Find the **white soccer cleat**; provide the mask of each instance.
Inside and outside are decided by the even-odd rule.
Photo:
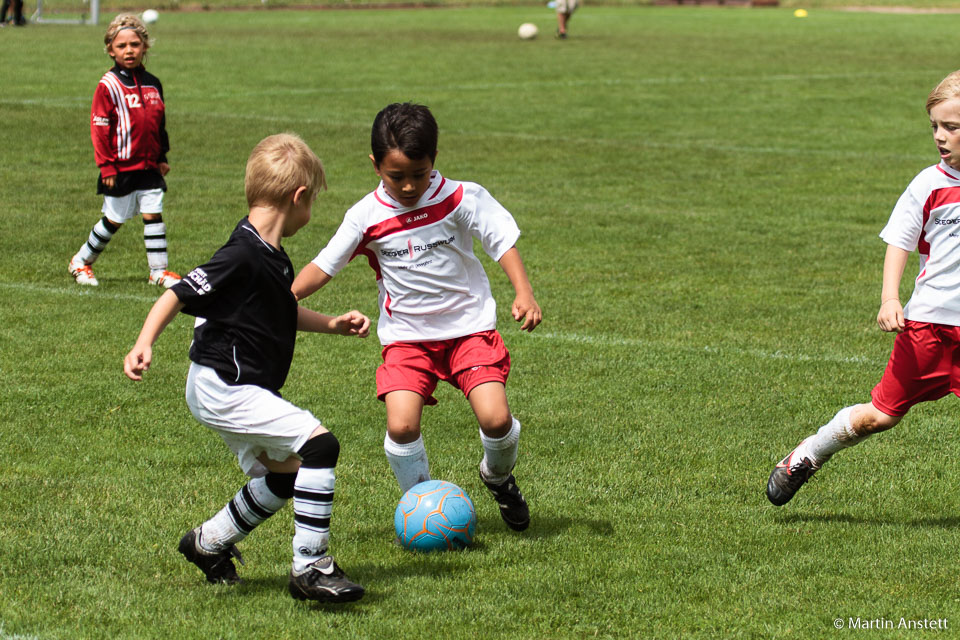
[[[156,286],[162,286],[168,289],[172,287],[181,280],[181,276],[169,270],[155,270],[157,271],[152,271],[149,277],[149,283]]]
[[[74,256],[71,260],[68,266],[68,270],[78,284],[89,286],[98,286],[98,281],[94,275],[91,266],[85,263],[80,259]]]

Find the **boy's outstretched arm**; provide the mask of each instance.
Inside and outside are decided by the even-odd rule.
[[[901,333],[904,329],[905,323],[902,305],[899,298],[899,288],[902,276],[909,256],[909,252],[893,245],[888,245],[885,256],[883,271],[883,282],[881,296],[881,305],[877,318],[878,324],[883,331]]]
[[[134,346],[124,359],[124,373],[131,379],[137,381],[142,380],[142,373],[149,369],[152,359],[152,346],[165,328],[178,314],[184,305],[172,291],[166,290],[152,307],[145,320],[138,338]]]
[[[515,246],[510,249],[500,258],[499,263],[508,277],[515,290],[516,294],[511,310],[513,316],[515,320],[522,323],[521,330],[532,331],[542,322],[542,312],[534,297],[531,285],[518,250]]]
[[[297,275],[291,287],[291,289],[298,301],[306,298],[321,288],[333,278],[311,262],[306,265]]]
[[[335,317],[316,312],[301,306],[298,310],[298,316],[297,327],[298,331],[305,331],[350,336],[354,335],[363,338],[369,336],[370,326],[370,319],[359,311],[353,310],[342,315]]]

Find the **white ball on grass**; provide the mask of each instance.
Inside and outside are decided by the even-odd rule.
[[[152,24],[156,23],[159,17],[159,12],[153,9],[148,9],[142,12],[141,17],[143,22],[147,24]]]
[[[518,35],[521,39],[528,40],[535,38],[538,34],[538,28],[535,24],[531,23],[522,23],[518,29]]]

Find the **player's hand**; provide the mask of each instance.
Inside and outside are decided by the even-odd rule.
[[[520,329],[531,333],[542,321],[542,311],[533,296],[530,296],[519,296],[514,300],[511,311],[514,319],[518,322],[522,322]]]
[[[142,380],[142,373],[148,370],[152,360],[152,350],[150,346],[142,348],[135,346],[127,355],[124,360],[124,372],[130,380],[138,381]]]
[[[895,299],[891,299],[882,303],[877,318],[877,322],[879,326],[883,331],[901,333],[905,327],[905,323],[902,306],[899,300]]]
[[[161,176],[165,176],[170,172],[170,167],[168,163],[164,162],[160,162],[158,165],[159,173],[160,171]]]
[[[366,338],[370,332],[370,319],[357,310],[353,310],[334,319],[336,332],[342,335],[350,336],[355,335],[361,338]]]
[[[108,189],[112,189],[116,183],[116,175],[104,177],[103,176],[102,181],[103,185]]]

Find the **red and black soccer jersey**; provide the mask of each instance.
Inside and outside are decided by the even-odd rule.
[[[142,171],[157,173],[159,163],[166,162],[166,154],[169,149],[169,141],[165,126],[165,111],[162,86],[159,80],[141,66],[134,70],[125,70],[116,65],[103,75],[95,91],[92,104],[90,127],[96,162],[102,177],[114,176],[120,173]]]
[[[298,304],[291,291],[294,274],[291,261],[282,248],[275,248],[261,238],[245,217],[236,226],[227,243],[216,252],[209,262],[194,269],[171,289],[185,305],[183,312],[206,320],[196,326],[190,353],[190,360],[215,370],[223,381],[229,384],[254,384],[278,394],[285,381],[293,356],[297,327]]]

